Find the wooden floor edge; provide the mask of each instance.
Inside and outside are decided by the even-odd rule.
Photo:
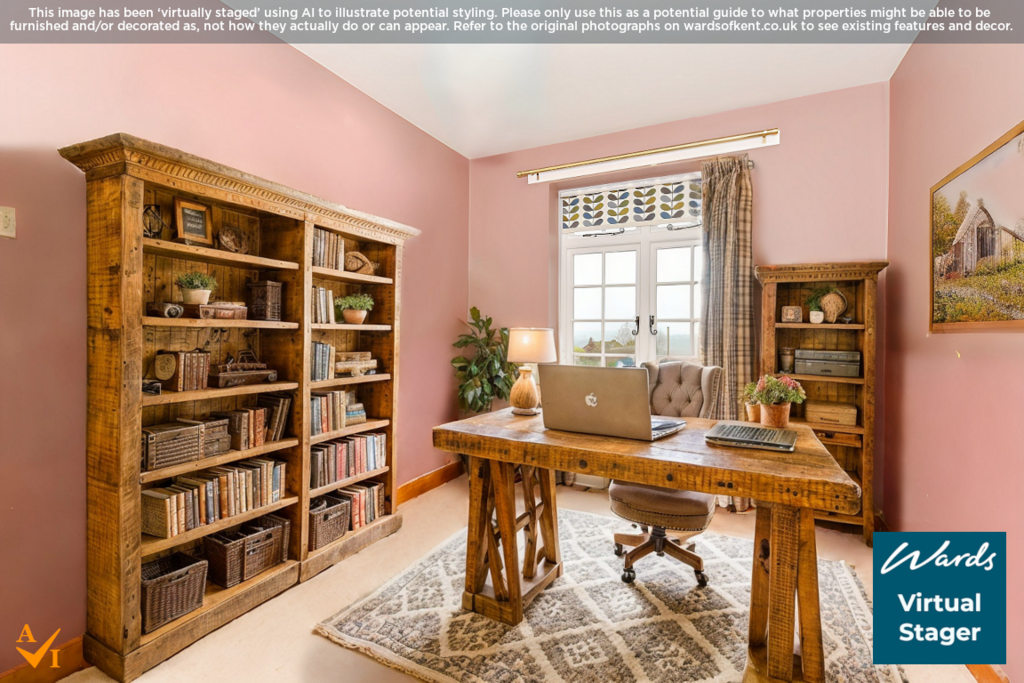
[[[464,471],[462,460],[456,460],[428,473],[399,486],[397,492],[397,505],[401,505],[440,486],[460,476]]]
[[[993,665],[967,665],[967,668],[978,683],[1009,683],[1010,680],[1000,667]]]
[[[58,668],[52,668],[52,655],[47,655],[40,663],[37,668],[32,668],[30,664],[26,662],[0,674],[0,683],[51,683],[62,679],[88,666],[83,657],[83,636],[78,636],[55,648],[50,648],[58,650]]]

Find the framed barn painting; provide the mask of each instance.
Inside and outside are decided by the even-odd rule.
[[[932,304],[930,328],[933,332],[978,331],[997,329],[1024,329],[1024,126],[1022,122],[934,186],[931,191],[930,261]]]

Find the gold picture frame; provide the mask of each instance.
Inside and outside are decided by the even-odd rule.
[[[210,206],[175,197],[174,204],[175,229],[177,240],[213,246],[213,239],[212,210]]]
[[[1005,330],[1024,330],[1024,205],[1019,188],[1024,186],[1024,122],[1022,122],[956,169],[931,188],[929,214],[930,331],[936,333]]]

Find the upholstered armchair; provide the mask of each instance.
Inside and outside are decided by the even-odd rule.
[[[708,583],[701,558],[683,545],[686,540],[705,531],[710,524],[716,509],[716,495],[671,489],[613,480],[609,488],[611,508],[615,514],[639,527],[640,534],[615,534],[615,555],[624,556],[623,582],[630,583],[635,579],[634,562],[653,552],[660,556],[666,554],[693,568],[699,585],[703,587]],[[712,417],[721,398],[722,368],[706,367],[676,359],[664,359],[659,362],[643,363],[649,374],[651,414],[676,417]],[[636,546],[626,553],[624,546]]]

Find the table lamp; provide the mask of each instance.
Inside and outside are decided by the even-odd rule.
[[[510,328],[509,336],[508,361],[512,363],[547,363],[557,361],[553,328]],[[538,407],[540,403],[538,389],[532,373],[532,367],[522,365],[519,369],[519,376],[510,393],[510,403],[513,408],[512,414],[530,416],[539,414]]]

